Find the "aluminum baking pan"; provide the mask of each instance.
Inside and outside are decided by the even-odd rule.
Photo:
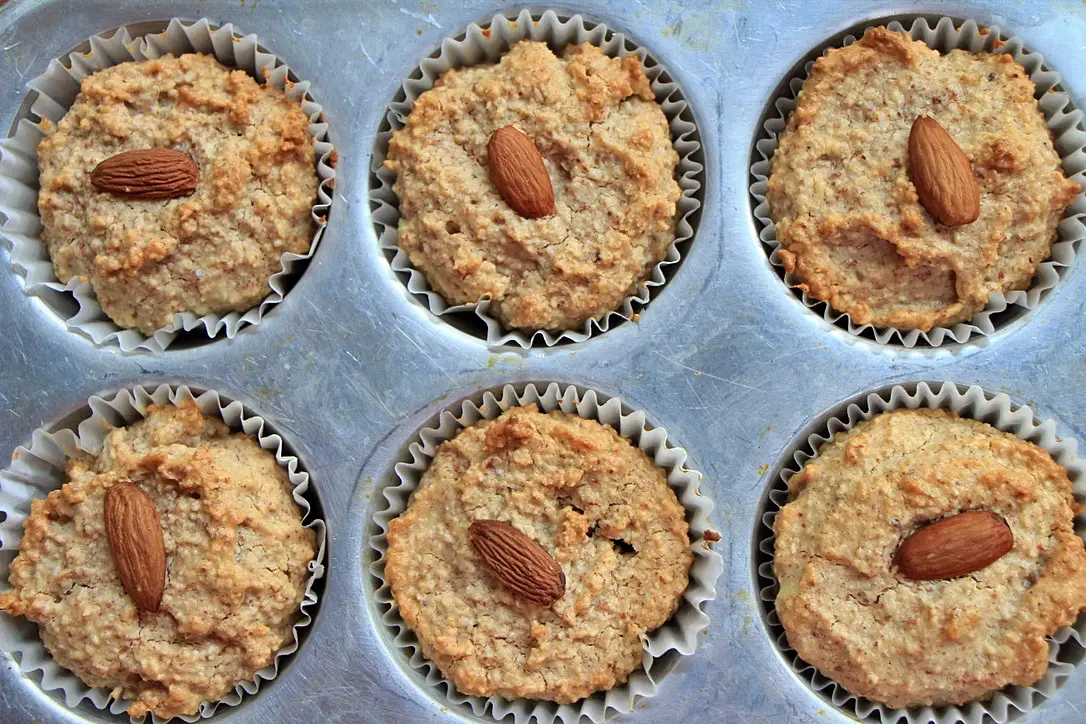
[[[659,694],[616,720],[644,722],[722,721],[765,722],[849,721],[787,668],[763,625],[752,547],[763,497],[794,437],[841,402],[894,383],[948,380],[1007,394],[1057,422],[1063,434],[1086,441],[1086,275],[1078,262],[1041,305],[990,336],[933,350],[901,348],[851,336],[812,313],[782,283],[758,240],[748,192],[753,144],[778,85],[812,50],[869,20],[910,15],[969,17],[1021,37],[1057,71],[1078,107],[1086,107],[1086,5],[1051,0],[903,3],[898,2],[585,0],[551,6],[600,21],[645,45],[681,86],[695,113],[705,150],[706,187],[700,226],[676,273],[639,317],[582,343],[543,349],[488,348],[483,340],[436,318],[406,290],[377,244],[367,199],[371,149],[386,108],[406,76],[447,37],[469,24],[520,7],[485,1],[209,0],[183,5],[167,0],[15,0],[0,7],[0,123],[9,128],[28,108],[25,83],[88,36],[122,25],[154,28],[169,17],[208,18],[255,34],[312,86],[311,93],[322,104],[339,157],[333,213],[318,253],[283,301],[260,325],[229,340],[179,340],[163,354],[124,354],[69,332],[44,301],[28,297],[4,250],[0,255],[0,453],[8,455],[41,426],[72,424],[91,395],[131,385],[173,382],[214,389],[242,402],[282,434],[311,474],[329,525],[327,580],[319,613],[304,644],[277,679],[236,708],[220,710],[214,719],[235,722],[440,722],[473,720],[425,691],[376,626],[366,575],[372,511],[407,441],[440,410],[465,397],[512,382],[554,381],[594,388],[643,410],[688,452],[716,506],[713,516],[727,565],[707,614],[713,619],[696,655],[684,658],[664,680]],[[88,707],[71,709],[5,656],[0,662],[0,723],[125,721]],[[1022,722],[1086,721],[1086,668],[1080,667],[1059,692]]]

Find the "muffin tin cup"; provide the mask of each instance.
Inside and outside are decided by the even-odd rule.
[[[686,450],[669,445],[666,429],[650,426],[643,411],[629,411],[618,397],[607,398],[593,390],[551,383],[541,390],[533,383],[519,386],[507,385],[493,392],[489,391],[441,412],[435,424],[422,428],[408,449],[409,459],[395,465],[395,480],[383,492],[384,507],[373,517],[379,532],[370,537],[370,545],[376,552],[376,559],[369,567],[375,598],[382,612],[380,623],[399,656],[423,678],[432,696],[448,702],[448,708],[504,720],[511,715],[517,724],[533,721],[543,724],[558,721],[574,724],[585,719],[601,723],[610,712],[632,712],[637,699],[656,695],[662,677],[675,664],[676,656],[694,655],[700,635],[711,623],[703,607],[716,597],[716,583],[723,571],[723,558],[704,541],[704,534],[711,529],[712,500],[699,491],[701,474],[685,467]],[[666,470],[668,483],[686,510],[694,559],[689,584],[678,609],[666,623],[643,637],[642,667],[632,672],[627,682],[572,704],[559,705],[548,701],[462,695],[423,655],[415,637],[401,617],[384,576],[388,521],[404,512],[411,496],[436,453],[439,445],[482,419],[493,419],[517,405],[536,405],[546,412],[557,410],[608,425],[648,455],[657,466]]]
[[[485,341],[490,345],[514,345],[522,347],[553,346],[561,341],[580,342],[607,331],[613,324],[634,318],[636,312],[650,302],[651,290],[666,284],[665,269],[680,263],[682,255],[677,246],[694,238],[704,167],[700,161],[700,136],[678,85],[668,77],[664,67],[624,34],[609,30],[603,23],[589,27],[580,15],[561,16],[551,9],[540,13],[524,9],[513,19],[496,14],[486,27],[471,23],[460,37],[444,39],[434,55],[424,60],[402,85],[402,101],[398,96],[389,106],[385,121],[390,128],[378,134],[372,157],[370,198],[372,214],[381,248],[392,255],[391,266],[395,272],[407,274],[406,289],[423,302],[436,317],[473,312],[486,327]],[[398,246],[399,202],[393,188],[396,174],[383,167],[393,130],[402,128],[416,98],[433,87],[441,74],[451,69],[498,61],[514,43],[526,39],[544,42],[554,49],[585,42],[598,46],[610,57],[636,56],[650,64],[644,69],[669,125],[674,146],[680,158],[675,174],[682,192],[676,206],[676,237],[666,250],[665,258],[651,269],[647,278],[638,282],[636,291],[624,297],[618,309],[584,322],[581,328],[561,331],[509,329],[489,313],[490,299],[485,298],[472,303],[452,305],[430,287],[424,275],[414,268],[406,252]]]
[[[1074,261],[1076,244],[1086,237],[1086,229],[1080,217],[1086,213],[1086,192],[1080,192],[1063,214],[1049,258],[1039,265],[1028,290],[992,293],[984,309],[967,321],[947,327],[934,327],[928,332],[855,323],[849,314],[838,311],[825,302],[801,292],[802,303],[829,323],[847,330],[852,336],[871,335],[879,343],[898,343],[909,348],[920,346],[939,347],[945,344],[965,342],[975,336],[990,336],[998,330],[996,316],[1012,307],[1033,311],[1059,282]],[[1017,36],[1002,41],[998,25],[982,29],[972,20],[965,20],[958,29],[951,18],[941,17],[932,28],[924,18],[916,18],[907,31],[898,20],[886,23],[890,29],[902,32],[944,54],[956,49],[978,52],[1008,53],[1023,66],[1036,87],[1036,97],[1053,137],[1055,149],[1062,161],[1065,175],[1086,189],[1086,131],[1082,129],[1083,112],[1074,108],[1069,94],[1058,89],[1061,75],[1045,68],[1042,54],[1026,50]],[[778,252],[780,247],[766,197],[771,159],[805,80],[813,65],[813,61],[804,65],[802,73],[789,79],[786,93],[776,99],[755,148],[756,161],[749,170],[754,180],[749,189],[757,204],[753,212],[761,228],[759,234],[771,261],[791,289],[796,290],[800,280],[794,273],[786,273]],[[851,45],[858,38],[848,34],[840,47]]]
[[[63,319],[67,327],[100,345],[117,344],[124,353],[139,349],[155,352],[163,352],[181,331],[203,330],[211,340],[222,334],[231,339],[245,326],[258,324],[269,309],[283,300],[290,279],[315,252],[325,229],[335,177],[333,148],[327,136],[328,124],[321,119],[322,107],[308,95],[309,81],[291,82],[289,68],[276,56],[263,50],[256,35],[236,36],[230,23],[217,28],[204,18],[188,25],[174,17],[163,32],[133,39],[124,27],[89,38],[90,52],[72,52],[65,61],[53,60],[46,71],[26,84],[38,94],[30,108],[30,118],[19,119],[14,136],[0,141],[0,212],[9,218],[0,228],[0,234],[11,248],[11,259],[29,294],[54,299],[59,295],[73,297],[78,309]],[[127,61],[139,61],[192,52],[211,54],[227,67],[243,69],[256,79],[284,90],[288,98],[299,103],[310,122],[309,131],[314,141],[318,194],[311,211],[314,228],[309,249],[305,254],[284,253],[281,257],[281,269],[268,279],[269,295],[255,307],[243,312],[197,316],[191,312],[175,313],[172,323],[146,336],[137,330],[120,327],[104,314],[89,282],[74,278],[64,285],[56,277],[48,251],[40,237],[42,226],[37,207],[39,181],[36,148],[48,127],[55,127],[76,99],[82,80],[95,72]]]
[[[292,642],[278,651],[270,665],[258,671],[252,680],[240,682],[223,700],[203,704],[197,714],[178,718],[190,723],[212,716],[220,706],[237,706],[245,696],[255,694],[264,682],[276,678],[283,658],[298,650],[301,630],[311,625],[318,597],[312,588],[325,572],[326,527],[323,520],[312,516],[311,505],[305,497],[310,485],[309,474],[299,468],[299,460],[284,451],[282,437],[266,429],[264,419],[246,412],[241,402],[223,400],[214,390],[196,394],[187,387],[163,384],[152,390],[138,385],[107,397],[93,396],[87,401],[92,415],[78,424],[78,429],[36,430],[29,448],[17,447],[11,465],[0,473],[0,551],[0,587],[8,591],[8,568],[18,548],[32,502],[61,487],[67,480],[64,468],[67,459],[78,452],[94,453],[100,450],[108,430],[144,419],[150,405],[176,405],[193,400],[206,415],[221,419],[229,426],[255,438],[261,448],[273,453],[279,465],[286,469],[293,488],[293,499],[301,510],[305,526],[316,532],[317,554],[311,562]],[[76,707],[86,699],[96,708],[117,715],[124,714],[129,701],[113,699],[108,690],[88,687],[73,673],[57,664],[44,646],[35,624],[22,618],[12,619],[13,625],[0,627],[0,650],[13,656],[24,675],[39,679],[42,690],[59,693],[68,707]],[[151,720],[157,723],[166,721],[152,714]],[[132,722],[147,720],[143,717],[131,717]]]
[[[1039,707],[1054,694],[1082,660],[1086,644],[1086,614],[1080,614],[1073,626],[1060,629],[1050,637],[1049,669],[1033,686],[1008,686],[994,693],[990,700],[957,706],[896,709],[852,694],[799,657],[790,646],[773,606],[779,587],[773,567],[775,537],[773,528],[777,513],[788,501],[787,481],[817,455],[821,446],[859,423],[889,410],[926,408],[951,410],[963,417],[982,421],[1043,448],[1068,472],[1076,499],[1080,504],[1086,503],[1086,461],[1078,458],[1076,440],[1058,435],[1055,421],[1036,422],[1030,406],[1015,404],[1007,394],[990,394],[976,386],[965,388],[946,381],[940,384],[920,382],[909,386],[896,385],[852,402],[816,426],[808,428],[790,451],[793,456],[785,461],[764,502],[758,537],[758,585],[770,636],[788,666],[813,691],[850,716],[861,719],[914,724],[937,724],[1005,722]],[[1086,522],[1080,514],[1075,521],[1075,531],[1086,539]]]

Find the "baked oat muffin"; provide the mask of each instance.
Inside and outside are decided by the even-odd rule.
[[[1086,607],[1086,551],[1072,524],[1078,509],[1067,472],[1042,449],[991,426],[941,410],[899,410],[885,413],[837,435],[789,482],[790,502],[777,514],[774,568],[781,587],[774,603],[790,644],[803,659],[853,693],[894,707],[957,704],[985,698],[1006,685],[1030,685],[1046,674],[1049,648],[1045,637],[1073,622]],[[1002,518],[1014,538],[1008,551],[985,567],[957,578],[918,581],[904,574],[899,546],[925,525],[968,511],[986,511]],[[935,551],[942,563],[950,558],[950,551]],[[941,536],[940,545],[949,545],[950,533]]]
[[[1063,212],[1080,188],[1065,177],[1026,71],[1009,55],[954,50],[945,56],[902,34],[879,26],[848,47],[830,50],[815,62],[773,155],[767,195],[784,266],[798,277],[800,289],[850,315],[854,323],[924,330],[961,322],[983,309],[991,293],[1027,289],[1038,265],[1048,257]],[[949,134],[971,161],[980,192],[980,216],[975,222],[951,228],[938,223],[921,204],[909,172],[909,139],[911,126],[920,115],[934,118]]]
[[[679,606],[693,561],[684,509],[668,486],[664,472],[610,427],[559,412],[544,414],[531,407],[519,407],[493,420],[478,422],[441,446],[404,513],[389,523],[386,575],[404,621],[416,633],[427,658],[465,695],[541,699],[567,704],[622,683],[641,663],[643,647],[639,637],[664,624]],[[533,603],[504,585],[469,542],[469,525],[478,520],[503,520],[540,545],[564,573],[564,593],[550,607]]]
[[[136,717],[151,712],[163,718],[195,713],[202,702],[215,702],[273,661],[274,653],[293,640],[292,627],[298,619],[311,560],[316,553],[314,532],[304,526],[285,470],[248,435],[232,433],[220,420],[205,418],[191,401],[181,407],[151,407],[145,420],[108,432],[100,455],[72,458],[67,467],[68,482],[45,498],[33,501],[19,550],[9,572],[10,590],[0,595],[0,609],[37,622],[42,640],[58,664],[74,672],[87,686],[108,690],[116,697],[132,700],[127,712]],[[139,609],[124,587],[106,535],[104,509],[107,490],[120,483],[135,484],[153,499],[161,525],[166,557],[165,587],[157,613]]]
[[[175,313],[220,314],[251,309],[269,294],[268,278],[280,270],[283,253],[304,254],[309,248],[312,231],[311,210],[317,191],[314,148],[303,109],[271,85],[261,85],[243,71],[228,69],[209,55],[191,54],[140,62],[127,62],[99,71],[85,79],[71,109],[38,146],[41,189],[38,202],[46,244],[58,279],[66,284],[71,278],[88,279],[103,310],[117,324],[149,335],[170,323]],[[99,163],[125,151],[172,148],[190,155],[200,173],[194,194],[170,199],[144,199],[98,190],[89,177]]]
[[[681,193],[674,176],[678,160],[666,119],[637,57],[610,58],[592,44],[571,45],[558,57],[543,43],[522,40],[497,63],[450,70],[416,100],[404,128],[393,133],[385,165],[397,174],[394,189],[400,201],[399,244],[436,292],[455,305],[491,298],[490,312],[510,329],[571,329],[619,307],[663,257],[675,237],[676,205]],[[512,125],[527,134],[542,154],[555,199],[553,215],[525,219],[506,203],[488,172],[488,143],[496,130]]]

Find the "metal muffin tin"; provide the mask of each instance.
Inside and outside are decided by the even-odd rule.
[[[559,381],[619,395],[686,449],[716,507],[713,516],[727,566],[707,613],[713,620],[695,656],[683,658],[665,679],[660,694],[615,720],[648,722],[713,721],[776,722],[849,721],[830,704],[810,692],[779,656],[761,621],[753,546],[761,501],[795,435],[846,399],[895,383],[943,379],[1005,393],[1057,422],[1062,433],[1086,442],[1086,328],[1086,276],[1077,262],[1042,305],[985,338],[932,350],[908,350],[853,337],[811,313],[780,281],[759,243],[748,193],[751,151],[768,104],[795,63],[831,36],[870,20],[917,14],[970,18],[1018,36],[1044,56],[1080,108],[1085,108],[1086,6],[1070,0],[932,2],[911,8],[889,3],[722,0],[717,3],[596,0],[551,5],[626,32],[664,64],[691,103],[705,147],[707,185],[700,226],[681,267],[635,322],[622,324],[583,343],[544,349],[494,348],[432,316],[396,278],[377,243],[367,201],[370,152],[386,108],[405,76],[447,36],[514,6],[486,2],[207,0],[187,7],[168,0],[58,2],[17,0],[0,7],[0,123],[10,124],[24,112],[25,82],[90,35],[115,27],[174,17],[207,18],[254,34],[304,78],[323,107],[338,154],[336,194],[324,241],[294,288],[262,324],[231,339],[187,346],[181,339],[162,354],[124,354],[69,332],[43,302],[29,297],[0,250],[0,451],[9,454],[39,427],[72,423],[90,395],[142,383],[174,382],[219,390],[263,417],[281,433],[310,472],[328,523],[327,579],[319,613],[303,646],[272,683],[234,709],[220,709],[214,720],[255,723],[304,721],[429,722],[470,720],[424,691],[384,637],[366,583],[372,511],[415,430],[460,398],[510,382]],[[126,721],[87,707],[70,709],[5,657],[0,662],[0,723]],[[1021,721],[1080,722],[1086,718],[1086,670],[1079,669],[1058,694]]]

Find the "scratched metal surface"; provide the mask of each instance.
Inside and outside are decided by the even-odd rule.
[[[510,6],[489,2],[214,0],[180,4],[170,0],[14,1],[0,11],[0,126],[9,128],[25,97],[24,82],[90,34],[138,21],[204,16],[256,34],[301,76],[313,81],[312,94],[323,104],[339,156],[335,204],[323,245],[297,286],[263,323],[231,340],[156,355],[123,355],[68,332],[41,302],[26,297],[4,251],[0,255],[0,453],[6,456],[39,426],[50,425],[83,406],[88,396],[135,383],[180,382],[218,389],[267,418],[288,438],[312,474],[325,508],[330,537],[327,589],[310,638],[276,681],[235,709],[221,709],[217,719],[241,722],[294,722],[317,710],[328,721],[427,722],[458,720],[458,715],[421,690],[374,625],[365,582],[365,532],[378,489],[416,426],[453,400],[509,381],[554,380],[591,386],[643,409],[691,454],[690,464],[704,473],[703,490],[714,497],[727,567],[701,648],[666,679],[661,693],[619,720],[653,722],[694,720],[788,722],[845,720],[787,670],[764,631],[756,601],[751,548],[759,500],[784,448],[805,424],[842,400],[891,382],[947,379],[1004,392],[1058,422],[1062,433],[1086,441],[1086,413],[1081,402],[1086,375],[1086,277],[1079,262],[1043,306],[989,340],[935,351],[907,351],[853,339],[809,313],[781,283],[758,243],[747,192],[750,150],[766,103],[784,74],[823,39],[861,21],[905,11],[968,16],[1021,36],[1059,72],[1079,107],[1086,107],[1086,4],[1048,0],[924,3],[863,2],[600,0],[554,3],[630,33],[669,68],[694,108],[706,148],[708,188],[700,229],[680,271],[635,324],[625,324],[584,344],[541,350],[493,349],[434,318],[406,292],[377,246],[366,200],[370,150],[385,108],[404,76],[448,34]],[[108,720],[91,708],[72,710],[19,673],[10,656],[0,660],[0,722]],[[1082,721],[1086,707],[1086,671],[1080,671],[1027,721]]]

